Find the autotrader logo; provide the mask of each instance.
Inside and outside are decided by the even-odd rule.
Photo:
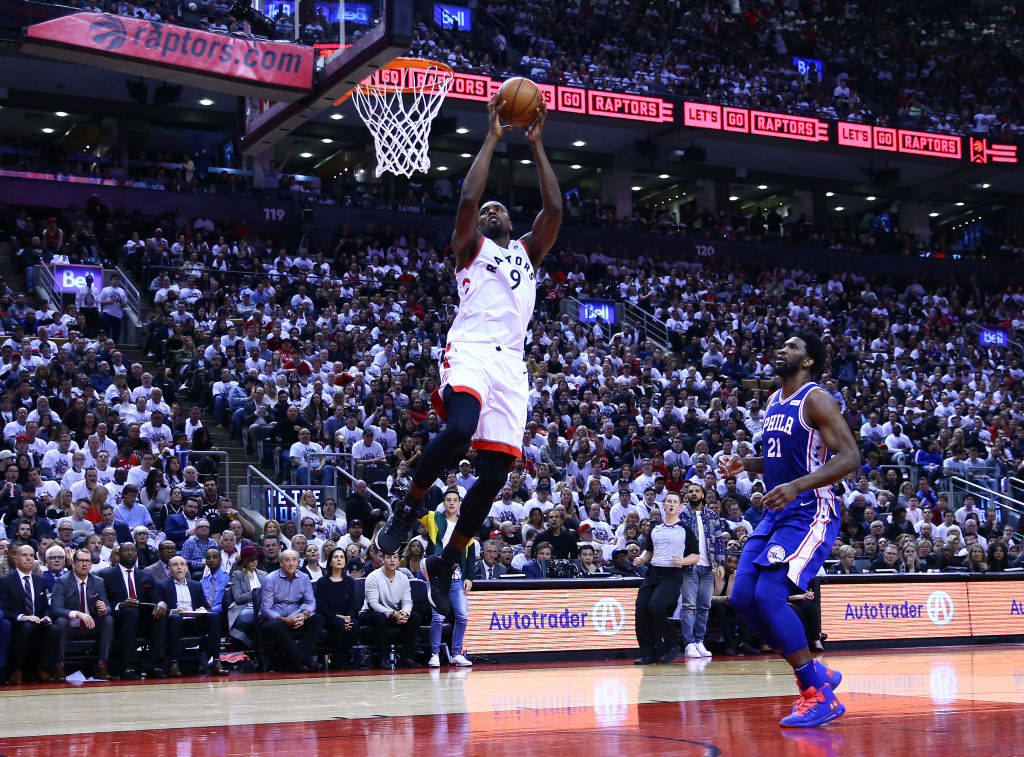
[[[124,25],[121,20],[113,16],[108,16],[93,22],[90,26],[90,30],[93,34],[92,40],[96,45],[104,47],[109,51],[113,51],[122,47],[127,37],[127,33]]]
[[[618,600],[611,598],[602,598],[594,604],[591,618],[594,628],[598,634],[605,636],[615,636],[623,630],[626,624],[626,612],[623,606]]]
[[[928,618],[935,624],[941,626],[947,625],[953,620],[955,612],[955,606],[952,598],[946,591],[934,591],[929,596],[926,603],[926,610]]]

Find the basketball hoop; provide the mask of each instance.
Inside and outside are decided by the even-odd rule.
[[[374,175],[378,177],[385,171],[410,177],[414,171],[426,172],[429,168],[428,144],[431,125],[452,85],[454,74],[449,65],[431,60],[401,57],[393,60],[356,86],[351,93],[357,110],[373,136],[377,161]]]

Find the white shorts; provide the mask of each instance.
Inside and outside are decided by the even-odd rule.
[[[441,397],[446,387],[474,395],[481,404],[479,423],[473,436],[472,448],[504,452],[520,458],[522,451],[522,439],[528,412],[528,387],[527,368],[520,354],[491,343],[463,343],[457,344],[449,343],[440,364],[441,387],[432,398],[433,407],[443,421],[446,417]]]

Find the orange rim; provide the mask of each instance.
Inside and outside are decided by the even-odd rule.
[[[375,81],[371,84],[360,83],[356,88],[364,95],[378,96],[382,94],[399,92],[406,94],[420,91],[422,89],[429,91],[441,91],[444,82],[453,78],[454,73],[450,66],[441,62],[427,59],[400,57],[394,59],[380,69],[374,76]],[[424,87],[397,86],[380,81],[378,77],[379,73],[388,70],[432,70],[441,75],[426,82]]]

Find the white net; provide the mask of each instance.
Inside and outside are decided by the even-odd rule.
[[[451,87],[454,78],[451,69],[444,65],[418,59],[404,59],[398,58],[388,67],[379,70],[356,87],[352,96],[358,112],[373,135],[377,160],[375,174],[378,178],[385,171],[409,177],[416,171],[427,172],[430,166],[428,153],[431,125]]]

